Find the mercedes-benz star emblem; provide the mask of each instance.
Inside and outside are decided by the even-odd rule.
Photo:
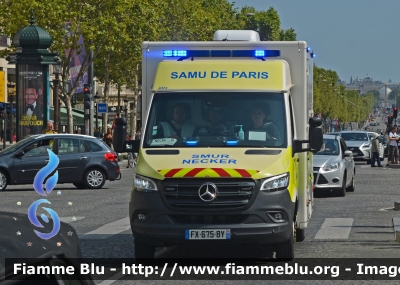
[[[205,202],[210,202],[214,200],[217,196],[218,194],[218,190],[215,184],[211,183],[205,183],[201,185],[198,191],[198,194],[201,200]]]

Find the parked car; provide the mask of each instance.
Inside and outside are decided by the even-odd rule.
[[[376,132],[367,132],[368,136],[371,142],[372,140],[373,139],[375,134],[377,134],[379,137],[379,156],[382,162],[384,160],[385,152],[385,148],[383,144],[381,139],[380,138],[379,134],[375,133]]]
[[[315,192],[321,191],[328,192],[335,192],[344,197],[347,191],[355,191],[355,164],[352,156],[353,154],[348,148],[343,138],[333,135],[324,135],[323,140],[323,146],[320,151],[314,154],[313,159],[314,188]]]
[[[370,149],[371,147],[371,143],[368,135],[367,132],[363,131],[343,131],[339,134],[344,140],[349,150],[353,152],[353,159],[356,161],[366,161],[369,165],[371,162],[371,153]]]
[[[51,150],[59,157],[58,172],[58,183],[72,183],[79,188],[84,188],[97,189],[103,187],[106,180],[119,180],[121,177],[117,154],[112,150],[103,142],[94,137],[75,134],[47,134],[45,135],[35,135],[22,140],[0,152],[0,190],[4,190],[8,185],[25,184],[32,184],[37,173],[41,169],[45,166],[49,160],[47,149]]]

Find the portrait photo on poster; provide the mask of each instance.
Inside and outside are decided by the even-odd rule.
[[[22,137],[26,137],[32,135],[41,133],[44,127],[43,121],[44,119],[43,90],[43,74],[42,67],[29,65],[24,70],[20,70],[19,74],[19,78],[21,82],[20,96],[18,101],[19,107],[19,122],[20,130],[22,133]]]

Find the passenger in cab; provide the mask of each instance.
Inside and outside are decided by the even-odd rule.
[[[157,133],[156,137],[161,138],[186,138],[191,137],[194,135],[196,127],[192,124],[187,121],[188,113],[184,104],[178,104],[174,106],[172,114],[172,120],[168,122],[160,122],[159,126],[157,126]]]
[[[210,125],[207,127],[207,131],[210,133],[215,133],[213,134],[219,133],[217,134],[227,133],[228,131],[228,126],[223,123],[222,122],[222,115],[219,109],[210,109],[209,112],[209,121]]]
[[[250,115],[252,122],[252,126],[248,127],[248,131],[266,131],[267,135],[267,139],[272,139],[278,141],[280,144],[282,141],[282,136],[280,131],[276,125],[272,122],[265,122],[266,113],[262,107],[258,105],[253,105],[250,111]],[[249,138],[251,141],[251,137],[249,134]]]

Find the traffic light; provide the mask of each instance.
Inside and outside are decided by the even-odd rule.
[[[397,118],[398,111],[397,107],[394,107],[393,110],[393,117],[396,118]]]
[[[84,109],[90,109],[91,105],[91,99],[90,88],[88,84],[84,84],[83,92],[84,94]]]
[[[0,119],[4,119],[4,107],[0,107]]]

